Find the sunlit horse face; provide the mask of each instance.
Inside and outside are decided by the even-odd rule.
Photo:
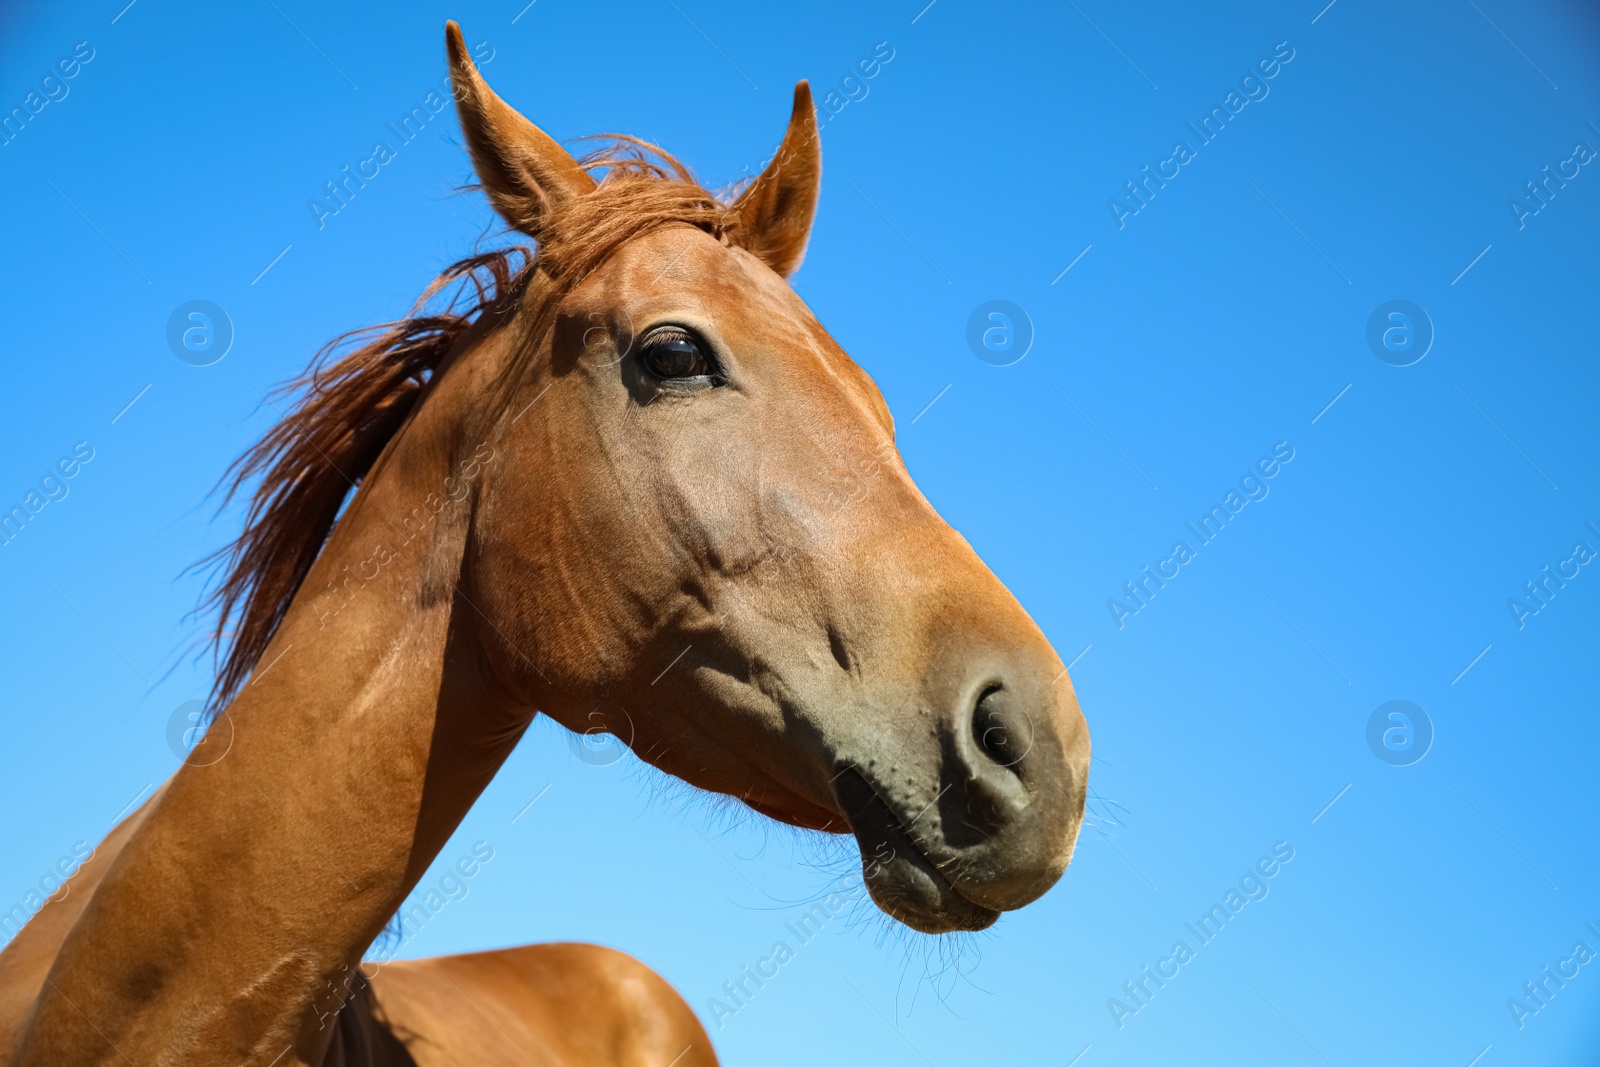
[[[656,767],[793,825],[855,834],[871,896],[886,913],[923,932],[979,929],[1044,893],[1067,868],[1082,815],[1088,774],[1089,736],[1063,665],[1030,616],[918,491],[895,448],[892,418],[873,381],[843,352],[785,280],[802,256],[820,178],[814,112],[803,82],[785,145],[767,171],[731,209],[730,238],[687,223],[655,227],[625,241],[538,316],[530,299],[498,343],[522,350],[529,368],[505,410],[496,460],[487,469],[466,573],[492,626],[485,636],[496,671],[571,730],[609,729]],[[452,31],[452,54],[464,131],[482,182],[501,214],[546,241],[583,197],[605,195],[567,153],[486,89]]]

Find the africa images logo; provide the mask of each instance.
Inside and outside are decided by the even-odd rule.
[[[1184,924],[1187,933],[1195,941],[1192,947],[1187,939],[1176,940],[1167,954],[1152,964],[1143,964],[1137,977],[1123,983],[1122,996],[1108,997],[1107,1008],[1118,1029],[1124,1029],[1127,1020],[1149,1007],[1158,992],[1182,973],[1182,969],[1196,959],[1199,949],[1211,944],[1250,903],[1264,901],[1270,893],[1270,883],[1295,856],[1295,848],[1286,841],[1278,841],[1273,846],[1270,855],[1263,855],[1226,890],[1221,899],[1194,920]]]

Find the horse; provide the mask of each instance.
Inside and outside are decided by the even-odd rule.
[[[872,380],[833,340],[789,284],[808,243],[822,179],[817,116],[803,80],[780,149],[754,180],[717,197],[663,149],[625,136],[580,161],[488,88],[451,21],[445,39],[460,126],[481,187],[498,215],[533,246],[478,254],[444,271],[409,315],[352,350],[331,348],[294,384],[295,406],[231,470],[250,507],[214,591],[220,661],[209,736],[229,732],[223,759],[188,759],[0,953],[0,1043],[10,1067],[119,1063],[293,1065],[499,1063],[715,1064],[706,1031],[662,979],[625,955],[593,946],[545,945],[371,967],[362,959],[538,713],[577,733],[607,731],[656,769],[792,827],[854,836],[866,890],[882,913],[923,934],[981,930],[1045,893],[1067,870],[1084,813],[1090,738],[1065,666],[1025,609],[919,492],[896,449],[892,415]],[[457,294],[443,311],[428,303],[447,285]]]

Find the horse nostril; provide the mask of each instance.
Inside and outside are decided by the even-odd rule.
[[[978,747],[990,761],[1001,767],[1017,772],[1017,767],[1031,745],[1031,737],[1025,725],[1017,723],[1007,706],[1002,685],[990,685],[980,696],[975,706],[972,724],[973,735]]]

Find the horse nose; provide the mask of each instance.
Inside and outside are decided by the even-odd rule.
[[[997,829],[1021,814],[1028,805],[1028,797],[1022,782],[1022,762],[1031,755],[1037,729],[1034,719],[1002,683],[991,683],[982,688],[972,706],[970,716],[970,750],[960,745],[960,757],[966,779],[966,790],[976,814]]]
[[[1065,673],[1051,654],[1048,664],[1012,663],[962,695],[945,746],[940,818],[945,845],[955,855],[961,893],[976,903],[999,910],[1013,910],[1039,897],[1058,880],[1069,862],[1081,820],[1087,783],[1088,735]],[[1048,667],[1054,667],[1058,684],[1051,684]]]

